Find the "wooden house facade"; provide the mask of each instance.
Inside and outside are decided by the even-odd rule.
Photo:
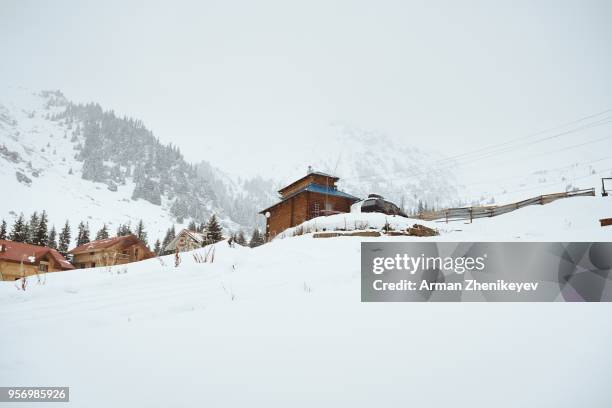
[[[269,240],[286,229],[298,225],[307,220],[321,216],[350,212],[350,205],[359,200],[359,198],[338,190],[336,184],[340,178],[327,174],[310,170],[307,175],[297,180],[278,191],[281,201],[261,211],[260,214],[266,215],[266,239]]]
[[[62,271],[74,269],[74,267],[55,249],[18,242],[4,240],[0,240],[0,280],[16,280],[28,276],[42,273]]]
[[[184,252],[193,250],[201,247],[205,244],[206,240],[206,234],[186,229],[182,229],[176,236],[173,240],[168,243],[164,249],[164,253],[174,253],[178,250],[180,252]]]
[[[135,262],[154,257],[154,253],[141,241],[134,235],[123,236],[93,241],[70,250],[69,253],[73,255],[73,264],[78,268],[86,268],[117,265]]]

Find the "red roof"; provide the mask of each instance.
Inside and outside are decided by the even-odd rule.
[[[93,241],[90,242],[77,247],[68,252],[72,254],[87,252],[92,252],[96,250],[105,249],[115,245],[119,244],[120,248],[125,248],[134,244],[138,243],[142,243],[143,246],[146,246],[134,235],[129,235],[125,236],[122,236]]]
[[[61,269],[74,269],[74,266],[69,263],[61,254],[54,249],[46,247],[33,245],[24,243],[5,240],[0,240],[0,260],[20,263],[23,261],[24,264],[36,264],[38,263],[47,256],[52,257]]]

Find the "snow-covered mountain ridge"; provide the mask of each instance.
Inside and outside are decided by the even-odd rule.
[[[439,203],[455,196],[452,184],[452,173],[447,172],[434,183],[433,172],[424,177],[389,181],[389,175],[408,174],[426,166],[431,154],[395,145],[380,135],[339,127],[331,127],[332,134],[323,134],[313,140],[314,144],[303,149],[303,160],[291,160],[284,171],[268,178],[258,175],[266,172],[256,168],[249,174],[236,175],[227,173],[205,161],[192,165],[185,160],[176,146],[163,144],[138,120],[127,117],[120,117],[96,104],[73,104],[59,91],[36,92],[20,88],[9,88],[3,92],[0,101],[0,179],[7,192],[0,205],[1,217],[10,223],[22,211],[26,217],[32,212],[46,210],[53,225],[60,226],[68,218],[73,226],[82,221],[89,222],[92,232],[107,223],[111,230],[120,224],[131,222],[133,226],[142,218],[152,239],[162,236],[170,225],[182,226],[192,220],[202,222],[213,213],[218,214],[226,230],[247,229],[262,224],[263,220],[258,212],[278,199],[276,191],[285,184],[304,175],[308,166],[341,175],[340,187],[358,196],[365,196],[372,192],[382,193],[408,208],[413,207],[418,199]],[[285,165],[284,158],[273,166]],[[325,139],[324,148],[320,148],[318,142]],[[232,156],[225,160],[231,166]]]
[[[261,166],[260,172],[275,181],[277,187],[283,186],[305,175],[308,167],[340,177],[337,187],[355,196],[365,198],[371,193],[379,194],[410,211],[418,206],[419,201],[437,207],[458,204],[457,180],[453,169],[437,169],[433,164],[444,160],[444,156],[436,152],[426,151],[418,147],[418,138],[407,138],[405,143],[400,143],[382,132],[365,130],[347,125],[332,123],[320,128],[318,132],[306,140],[297,140],[287,147],[288,151],[273,153],[271,160],[268,153]],[[268,148],[263,146],[262,153],[266,153]],[[215,163],[219,167],[223,168],[223,163]]]
[[[602,127],[557,138],[530,148],[526,156],[523,149],[482,160],[482,154],[456,160],[434,152],[423,151],[419,146],[418,137],[391,138],[380,132],[366,131],[346,125],[328,125],[310,138],[296,140],[293,149],[270,156],[269,145],[250,151],[252,166],[241,162],[240,154],[232,155],[233,145],[223,140],[206,139],[206,143],[228,150],[223,154],[214,154],[215,149],[202,148],[204,161],[194,164],[187,162],[177,147],[163,144],[138,120],[119,116],[93,103],[82,105],[72,103],[58,91],[35,92],[25,89],[10,88],[2,92],[0,99],[0,179],[5,193],[0,201],[0,219],[4,218],[10,225],[18,214],[46,210],[52,224],[59,228],[68,218],[73,228],[81,221],[89,222],[91,231],[95,231],[107,222],[111,232],[120,224],[135,224],[142,218],[152,241],[163,236],[173,223],[179,228],[194,220],[200,223],[213,213],[217,214],[226,230],[249,229],[263,224],[263,217],[257,212],[278,200],[276,190],[304,175],[309,167],[339,176],[339,188],[353,195],[364,197],[371,193],[381,194],[410,212],[423,204],[438,208],[453,206],[506,203],[545,193],[600,186],[599,178],[612,174],[610,158],[603,149],[595,149],[610,140],[601,137],[607,129]]]
[[[192,220],[203,223],[213,212],[219,216],[224,227],[229,230],[253,227],[257,221],[256,217],[232,217],[235,210],[228,205],[233,199],[227,194],[238,194],[241,185],[248,185],[248,179],[239,184],[209,165],[208,175],[202,175],[196,167],[186,162],[176,146],[161,144],[141,122],[130,118],[119,118],[111,111],[105,111],[97,104],[78,105],[71,103],[58,91],[32,92],[28,90],[11,88],[0,97],[0,181],[5,192],[0,203],[1,217],[10,223],[22,211],[26,216],[35,211],[46,210],[52,223],[59,227],[67,218],[74,227],[80,221],[88,221],[93,232],[106,223],[111,229],[128,222],[134,225],[142,218],[152,238],[162,237],[169,226],[176,224],[178,228]],[[212,184],[220,193],[214,191]]]

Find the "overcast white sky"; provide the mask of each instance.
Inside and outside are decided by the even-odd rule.
[[[207,159],[206,145],[240,145],[245,155],[282,150],[287,143],[317,134],[322,125],[336,121],[385,132],[404,143],[417,143],[450,154],[519,136],[612,107],[612,1],[490,1],[486,2],[432,1],[246,1],[152,2],[94,1],[3,1],[0,5],[0,82],[35,89],[60,89],[73,101],[99,101],[103,106],[141,119],[164,141],[178,143],[189,160]]]

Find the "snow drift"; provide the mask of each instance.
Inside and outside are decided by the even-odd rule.
[[[364,304],[360,302],[360,244],[364,238],[352,237],[314,239],[311,234],[278,240],[257,248],[231,247],[224,241],[216,244],[214,262],[200,263],[194,254],[210,252],[210,247],[182,254],[178,269],[172,256],[116,267],[47,274],[40,285],[34,276],[25,292],[17,290],[13,282],[0,282],[0,345],[3,351],[0,367],[0,378],[4,384],[70,385],[72,407],[137,406],[297,406],[330,405],[371,406],[383,404],[444,407],[468,400],[473,407],[532,405],[543,407],[574,406],[585,400],[595,407],[609,406],[610,398],[606,381],[612,373],[612,363],[606,351],[612,331],[606,323],[609,309],[605,304],[568,305],[560,304]],[[612,211],[609,199],[586,197],[566,200],[468,224],[442,224],[443,235],[427,239],[452,240],[609,240],[612,230],[599,227],[596,218]],[[374,226],[379,214],[358,214]],[[582,373],[573,377],[571,386],[565,386],[568,372]],[[415,237],[382,237],[386,240],[419,240]],[[337,225],[337,218],[328,217],[328,226]]]

